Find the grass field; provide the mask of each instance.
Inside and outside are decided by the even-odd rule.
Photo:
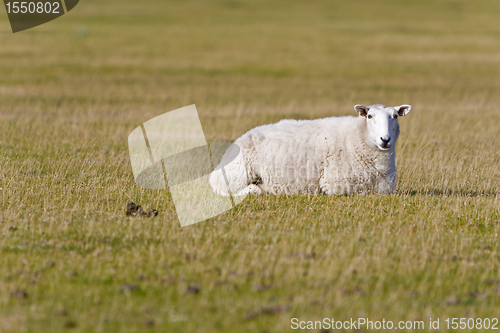
[[[84,0],[66,16],[34,29],[12,35],[4,10],[0,16],[0,332],[289,332],[292,317],[307,320],[366,318],[373,320],[423,320],[428,331],[430,318],[441,318],[441,331],[446,331],[445,318],[497,318],[500,310],[500,143],[498,134],[500,126],[500,4],[499,0],[340,1],[178,1]],[[232,141],[252,127],[286,118],[309,119],[328,116],[354,114],[353,105],[376,103],[390,105],[411,104],[414,110],[400,122],[402,132],[397,145],[398,189],[396,194],[343,197],[311,196],[279,196],[249,197],[235,209],[210,220],[181,229],[168,191],[143,190],[135,185],[128,157],[127,136],[136,127],[159,114],[195,103],[201,115],[207,141]],[[125,207],[129,200],[160,212],[155,219],[125,217]]]

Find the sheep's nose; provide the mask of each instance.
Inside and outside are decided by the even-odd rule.
[[[382,137],[380,138],[382,142],[387,143],[389,142],[391,138],[389,137],[386,139],[385,139]]]

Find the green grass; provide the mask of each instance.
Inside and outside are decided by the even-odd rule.
[[[500,2],[494,0],[384,1],[165,1],[85,0],[66,16],[34,29],[12,35],[5,13],[0,18],[0,332],[278,332],[290,331],[291,318],[313,320],[367,317],[373,320],[423,320],[427,331],[429,318],[441,318],[441,331],[446,317],[490,318],[499,317],[500,149],[497,132],[500,125]],[[250,197],[235,209],[211,220],[181,229],[169,192],[142,190],[135,185],[128,157],[127,136],[135,127],[159,114],[196,103],[208,141],[232,141],[252,127],[286,118],[310,119],[328,116],[354,114],[353,104],[413,105],[413,111],[400,121],[402,132],[397,146],[399,181],[397,194],[342,197],[312,196],[280,196]],[[123,211],[130,200],[161,213],[154,219],[128,218]],[[199,288],[197,293],[186,292],[189,286]]]

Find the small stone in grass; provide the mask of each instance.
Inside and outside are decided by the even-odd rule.
[[[154,217],[158,215],[158,211],[154,209],[150,209],[149,213],[146,213],[141,206],[134,203],[135,202],[131,202],[127,204],[126,213],[127,216],[135,216],[150,217]]]
[[[134,283],[130,284],[126,284],[122,285],[120,289],[123,291],[134,291],[139,289],[139,286],[137,284],[133,284]]]
[[[484,281],[485,284],[491,285],[500,284],[500,279],[490,278]]]
[[[74,277],[78,276],[78,272],[76,271],[70,271],[69,273],[68,271],[68,276],[70,277]]]
[[[446,299],[445,303],[453,305],[455,305],[459,303],[460,303],[460,299],[456,296],[451,296]]]
[[[236,283],[232,283],[225,279],[223,280],[218,280],[213,283],[213,286],[216,287],[221,287],[223,286],[229,289],[236,290],[239,288],[237,284]]]
[[[254,311],[252,312],[251,312],[246,315],[245,314],[244,320],[247,321],[251,320],[257,317],[261,313]]]
[[[64,317],[68,316],[68,312],[64,309],[59,309],[55,311],[55,315],[57,316]]]
[[[140,206],[136,205],[134,202],[131,202],[127,204],[126,213],[127,216],[136,216],[138,212]]]
[[[161,283],[169,285],[171,285],[176,283],[176,279],[172,276],[170,275],[168,276],[167,276],[161,279]]]
[[[254,291],[258,292],[262,292],[270,289],[274,286],[271,284],[260,284],[262,285],[257,285],[253,287]]]
[[[28,293],[26,291],[19,289],[17,289],[10,292],[10,297],[13,298],[20,299],[24,299],[28,298]]]
[[[198,294],[200,291],[200,287],[196,285],[189,285],[186,289],[186,294]]]
[[[283,312],[286,309],[280,305],[275,305],[277,306],[263,307],[260,312],[264,314],[274,314]]]
[[[274,305],[276,306],[264,307],[256,311],[251,312],[247,314],[244,318],[244,320],[248,321],[253,319],[259,316],[260,315],[273,315],[277,313],[281,313],[287,310],[286,309],[285,307],[278,305]]]

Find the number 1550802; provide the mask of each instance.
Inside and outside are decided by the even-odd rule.
[[[493,319],[485,318],[486,319],[478,318],[449,318],[444,321],[447,323],[447,329],[478,329],[499,329],[498,324],[499,322],[497,318],[491,318]]]
[[[59,14],[60,6],[60,2],[52,2],[54,3],[48,2],[7,2],[6,4],[7,12],[8,14],[12,13],[16,14],[20,13],[25,14],[29,13],[34,15],[35,13],[40,14],[44,13],[47,14]]]

